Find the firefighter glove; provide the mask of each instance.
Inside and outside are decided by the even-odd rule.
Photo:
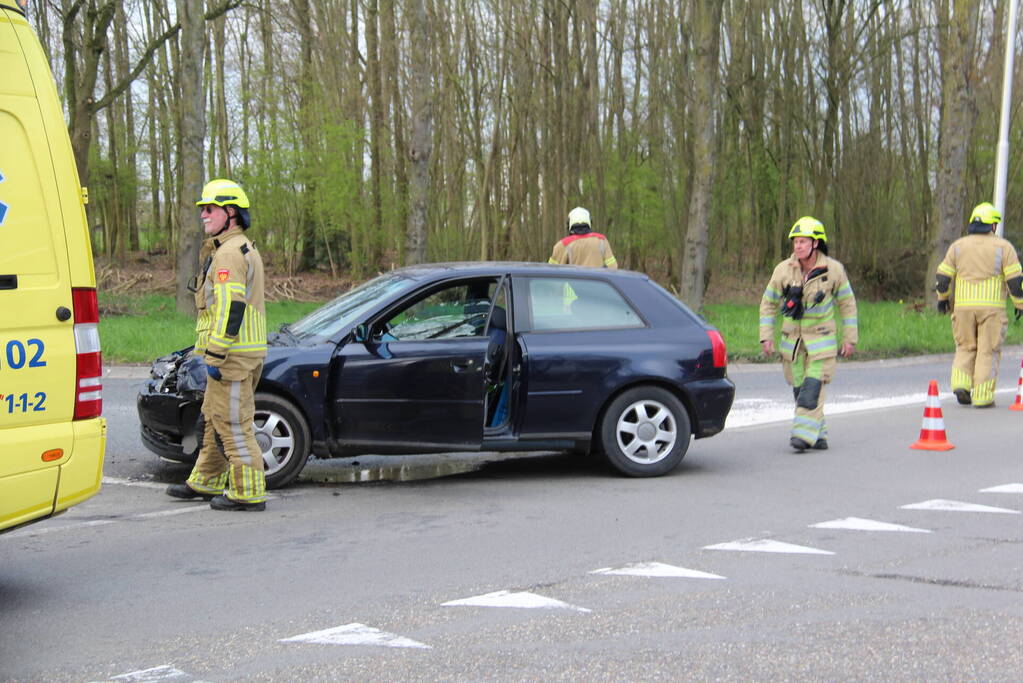
[[[1023,318],[1023,309],[1018,308],[1016,309],[1015,310],[1015,321],[1019,321],[1022,316]]]
[[[946,300],[938,300],[937,305],[937,311],[941,314],[947,314],[949,310],[949,302],[946,298]]]
[[[222,379],[221,368],[207,364],[206,369],[208,376],[218,381]]]

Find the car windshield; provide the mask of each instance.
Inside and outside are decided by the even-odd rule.
[[[288,326],[288,331],[300,340],[323,339],[332,337],[346,327],[359,322],[367,310],[383,298],[389,298],[413,286],[415,282],[409,278],[389,272],[352,289],[292,324]]]

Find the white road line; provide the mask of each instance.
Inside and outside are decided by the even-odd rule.
[[[154,482],[140,481],[105,476],[101,478],[102,484],[113,485],[120,485],[154,489],[163,491],[167,488],[167,484],[162,484]]]
[[[978,492],[1007,493],[1019,494],[1023,493],[1023,484],[1019,483],[1013,483],[1009,484],[1001,485],[982,489]]]
[[[209,504],[204,503],[199,505],[194,505],[182,506],[174,509],[162,510],[135,515],[127,519],[143,519],[170,516],[191,512],[203,510],[209,510]]]
[[[629,564],[619,568],[603,568],[591,571],[591,574],[673,578],[720,579],[725,579],[726,577],[710,573],[675,566],[658,562],[643,562]]]
[[[734,402],[726,421],[726,429],[756,426],[791,420],[793,415],[793,406],[773,399],[755,398],[738,399]],[[826,410],[827,416],[850,413],[884,409],[914,404],[919,404],[922,410],[927,397],[926,391],[922,393],[851,401],[828,402]],[[1015,393],[1016,388],[995,390],[995,394]],[[942,395],[938,397],[943,401],[954,400],[953,394]]]
[[[360,623],[351,623],[340,626],[307,633],[279,640],[284,643],[299,643],[337,645],[361,645],[428,649],[433,649],[429,645],[401,636],[383,631]]]
[[[135,671],[111,677],[109,681],[126,681],[144,683],[184,678],[191,678],[188,674],[169,665],[162,665],[148,669]]]
[[[774,553],[809,554],[834,555],[834,552],[767,539],[759,539],[749,538],[735,541],[706,546],[703,549]]]
[[[481,595],[442,603],[442,606],[470,606],[539,609],[566,609],[590,613],[590,609],[576,606],[554,599],[528,592],[514,592],[503,590]]]
[[[933,499],[927,501],[901,506],[901,509],[964,512],[1000,513],[1005,514],[1022,514],[1019,510],[983,505],[965,502],[941,499]]]
[[[7,538],[32,537],[55,532],[71,531],[83,528],[108,525],[135,519],[145,519],[170,516],[209,509],[208,503],[200,505],[191,505],[168,510],[163,510],[110,519],[85,521],[63,525],[28,529],[21,531],[11,532]]]
[[[808,525],[812,528],[839,529],[870,531],[901,532],[931,533],[930,530],[906,526],[898,524],[884,522],[854,517],[840,519]]]

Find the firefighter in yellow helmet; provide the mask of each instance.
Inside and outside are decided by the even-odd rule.
[[[994,406],[994,394],[1002,346],[1008,321],[1005,311],[1005,292],[1007,288],[1015,308],[1017,321],[1023,313],[1023,274],[1016,250],[1010,242],[993,233],[1001,218],[1000,212],[989,202],[976,205],[971,215],[966,235],[951,244],[936,271],[937,308],[940,313],[949,313],[950,299],[954,297],[954,309],[952,313],[952,330],[956,348],[951,374],[951,387],[959,404],[986,407]]]
[[[607,238],[602,234],[592,231],[590,213],[584,207],[576,207],[568,214],[568,235],[557,242],[554,246],[552,255],[548,261],[552,264],[566,264],[617,269],[618,265]]]
[[[794,254],[777,265],[764,292],[760,306],[759,337],[763,354],[775,354],[775,326],[779,311],[783,318],[779,347],[785,379],[793,388],[796,406],[789,444],[800,453],[809,448],[824,450],[828,448],[827,430],[823,412],[826,386],[833,376],[837,355],[851,357],[858,339],[857,305],[844,267],[838,260],[828,257],[827,238],[823,224],[813,217],[804,216],[793,225],[789,233]],[[837,333],[836,307],[841,315],[842,345],[839,349]]]
[[[200,252],[200,274],[196,276],[195,300],[198,311],[194,353],[204,358],[208,375],[202,408],[205,424],[203,443],[196,463],[186,483],[168,486],[167,494],[179,498],[207,497],[215,510],[265,510],[265,480],[262,453],[253,433],[254,395],[266,354],[266,324],[264,298],[264,270],[260,254],[245,233],[250,224],[249,201],[243,189],[235,181],[216,179],[206,184],[198,203],[207,239]]]

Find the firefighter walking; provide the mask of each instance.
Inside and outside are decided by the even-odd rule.
[[[951,387],[959,403],[981,408],[994,406],[994,394],[1001,352],[1008,321],[1005,311],[1006,288],[1015,307],[1017,321],[1023,313],[1023,274],[1016,250],[1010,242],[993,233],[1001,218],[1000,212],[990,203],[985,202],[975,206],[965,235],[951,244],[936,273],[937,308],[940,313],[948,313],[951,307],[952,330],[956,348],[951,373]],[[954,306],[949,306],[954,297]]]
[[[777,265],[764,292],[760,306],[759,337],[763,354],[775,354],[774,336],[777,318],[780,311],[783,321],[777,352],[781,355],[785,379],[794,388],[795,412],[789,445],[801,453],[809,448],[824,450],[828,449],[827,430],[823,412],[826,386],[833,376],[837,355],[851,357],[858,339],[858,329],[856,301],[844,267],[839,261],[828,257],[827,238],[824,225],[814,217],[804,216],[793,225],[788,235],[793,247],[793,255]],[[838,347],[836,309],[841,313],[842,347]]]
[[[568,235],[555,243],[549,263],[587,266],[592,267],[618,269],[618,264],[607,239],[603,234],[592,231],[590,213],[584,207],[576,207],[568,215]]]
[[[262,454],[254,435],[254,395],[266,353],[266,329],[263,264],[260,255],[245,233],[250,224],[249,201],[242,188],[231,180],[217,179],[207,183],[198,202],[207,239],[200,253],[201,273],[196,277],[195,300],[198,309],[195,352],[205,360],[208,377],[202,408],[205,424],[203,443],[196,463],[186,483],[168,486],[167,494],[179,498],[209,497],[211,508],[218,510],[265,510],[265,479]]]

